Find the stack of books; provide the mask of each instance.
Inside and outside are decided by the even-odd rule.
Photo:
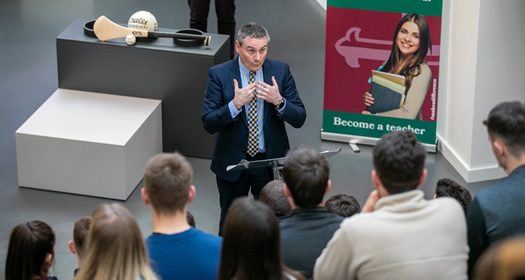
[[[398,109],[403,106],[405,99],[405,76],[377,71],[373,70],[372,73],[370,94],[371,93],[374,99],[374,104],[366,109],[369,112],[374,114]]]

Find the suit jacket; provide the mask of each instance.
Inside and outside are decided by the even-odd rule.
[[[468,243],[470,248],[469,255],[469,274],[472,275],[476,262],[483,253],[490,245],[515,235],[525,234],[525,211],[523,211],[523,203],[525,200],[525,165],[521,165],[515,169],[506,177],[489,188],[484,189],[477,193],[467,212]]]
[[[299,271],[308,279],[312,279],[315,261],[319,257],[336,230],[338,230],[340,225],[344,218],[331,213],[327,213],[324,207],[318,207],[311,209],[307,209],[299,208],[292,210],[292,214],[279,220],[281,235],[281,250],[282,262],[291,269]]]
[[[239,64],[239,59],[235,59],[210,68],[207,88],[205,94],[202,118],[203,125],[206,131],[211,134],[217,133],[215,146],[210,169],[220,178],[227,181],[234,182],[239,178],[241,171],[225,171],[228,165],[236,164],[242,159],[246,159],[248,138],[248,125],[244,106],[239,114],[232,120],[228,104],[234,97],[234,89],[233,78],[241,83]],[[306,117],[306,111],[297,91],[294,80],[287,64],[274,60],[266,59],[262,67],[264,76],[264,83],[273,84],[271,77],[274,76],[277,82],[281,96],[286,100],[286,105],[281,115],[272,103],[265,103],[263,117],[263,128],[267,158],[284,157],[290,146],[285,127],[285,121],[297,129],[304,124]]]

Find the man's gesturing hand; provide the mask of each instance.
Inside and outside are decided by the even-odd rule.
[[[252,97],[256,90],[255,83],[250,84],[244,88],[240,88],[236,79],[233,80],[234,84],[234,95],[233,104],[239,111],[245,104],[249,103]]]
[[[267,102],[271,103],[275,106],[279,105],[283,98],[280,94],[278,85],[276,81],[274,76],[272,76],[272,81],[273,85],[266,84],[266,83],[262,81],[259,81],[255,84],[257,84],[257,97],[262,99],[266,101]]]

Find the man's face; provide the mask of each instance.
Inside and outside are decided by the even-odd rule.
[[[242,47],[238,41],[236,41],[236,50],[239,54],[240,60],[249,70],[253,71],[257,71],[263,64],[267,54],[268,44],[268,40],[265,38],[256,38],[246,37],[243,42]]]

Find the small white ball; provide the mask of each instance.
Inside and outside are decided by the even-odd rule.
[[[135,44],[136,42],[136,37],[134,35],[130,34],[131,35],[127,35],[125,39],[126,43],[126,44],[130,46]]]

